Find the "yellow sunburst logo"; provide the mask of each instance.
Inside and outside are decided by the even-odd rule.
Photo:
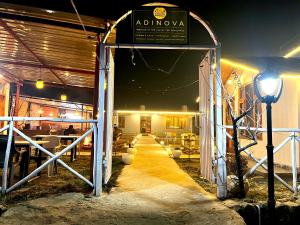
[[[156,7],[153,12],[154,17],[157,19],[164,19],[166,17],[167,13],[165,8],[161,7]]]

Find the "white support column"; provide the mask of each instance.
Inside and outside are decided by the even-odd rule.
[[[217,159],[218,164],[217,179],[217,197],[221,199],[225,198],[227,195],[227,187],[226,183],[227,179],[226,162],[226,145],[224,146],[223,138],[222,119],[222,81],[221,77],[220,58],[220,47],[216,47],[216,93],[216,110],[215,108],[216,116],[216,145],[218,153],[218,161]]]
[[[214,69],[213,67],[214,63],[214,59],[213,50],[210,50],[210,72],[209,76],[210,98],[210,125],[211,149],[212,171],[212,173],[211,182],[214,183],[216,182],[215,171],[214,172],[215,164],[215,146],[214,127],[215,122],[214,117],[214,75]]]
[[[7,184],[8,166],[10,157],[11,147],[13,135],[13,126],[14,122],[12,121],[10,121],[9,126],[8,137],[6,149],[4,163],[2,174],[2,186],[1,191],[4,196],[5,192],[6,194]]]
[[[296,148],[296,134],[297,133],[293,132],[291,134],[291,145],[292,161],[292,167],[293,183],[293,190],[295,195],[296,195],[298,190],[297,185],[297,162],[296,155],[297,157]]]
[[[97,142],[97,149],[95,163],[96,163],[94,172],[95,176],[94,181],[95,179],[95,184],[94,193],[96,196],[100,196],[102,192],[102,181],[103,173],[102,169],[103,157],[103,146],[104,124],[104,109],[105,93],[104,89],[105,81],[105,71],[106,67],[105,62],[105,48],[104,44],[100,44],[99,63],[99,81],[98,86],[99,84],[98,99],[98,121]]]

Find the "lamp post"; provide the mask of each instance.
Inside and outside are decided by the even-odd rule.
[[[274,221],[275,211],[275,205],[276,203],[274,193],[274,157],[273,152],[274,148],[272,140],[272,103],[276,103],[280,97],[282,92],[283,82],[278,73],[275,73],[271,71],[267,71],[257,75],[254,80],[254,87],[255,93],[258,98],[262,103],[266,103],[267,121],[267,147],[266,145],[267,153],[268,175],[268,204],[270,219]]]

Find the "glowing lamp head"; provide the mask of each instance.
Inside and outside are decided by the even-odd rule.
[[[68,100],[67,99],[67,95],[63,94],[61,96],[61,100],[64,101]]]
[[[36,82],[36,88],[39,89],[43,89],[44,87],[44,81],[40,79],[39,78]]]
[[[274,103],[277,102],[280,97],[282,92],[283,82],[279,75],[279,74],[274,73],[270,72],[266,72],[257,75],[254,80],[254,85],[255,93],[258,98],[261,102],[270,102]]]

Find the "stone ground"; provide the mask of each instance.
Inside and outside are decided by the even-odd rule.
[[[199,224],[203,225],[208,224],[218,225],[235,224],[244,224],[242,218],[234,211],[226,207],[212,196],[203,190],[194,180],[181,170],[174,160],[170,158],[160,145],[156,143],[152,137],[147,136],[140,138],[136,146],[138,150],[133,164],[125,167],[122,172],[118,180],[118,187],[114,188],[110,194],[103,194],[101,198],[89,197],[85,197],[81,194],[77,193],[69,193],[56,196],[49,198],[42,198],[20,203],[8,209],[0,218],[0,224],[10,225],[11,224],[74,224],[127,224],[140,225],[147,224],[151,225],[162,224]]]

